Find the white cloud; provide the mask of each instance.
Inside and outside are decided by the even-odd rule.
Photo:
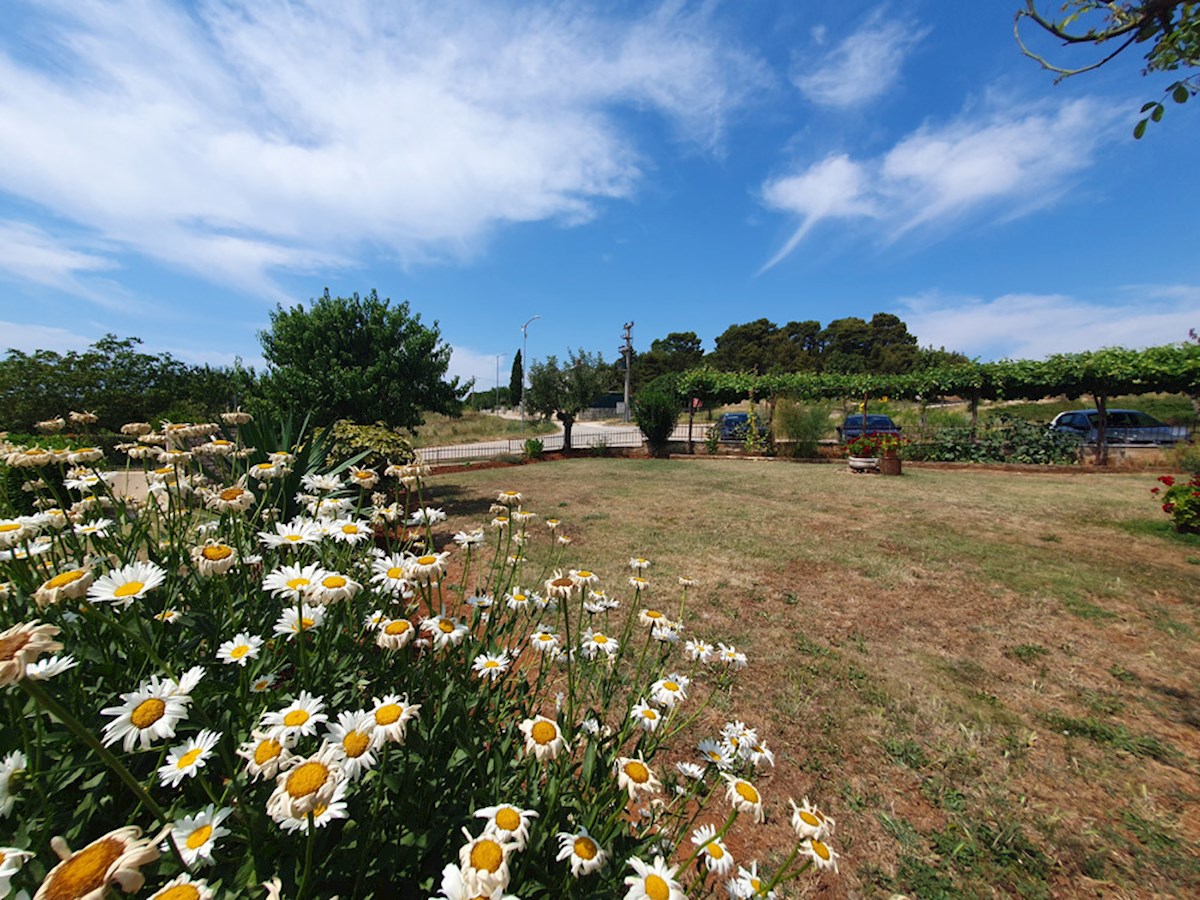
[[[102,290],[88,276],[115,268],[115,262],[94,252],[76,249],[39,228],[19,221],[0,220],[0,277],[52,287],[90,298],[104,306],[116,306],[109,291]]]
[[[72,351],[83,351],[93,343],[94,339],[77,334],[66,329],[51,326],[33,325],[0,320],[0,353],[13,349],[26,353],[31,353],[38,350],[49,350],[59,353],[66,353]]]
[[[507,388],[511,375],[512,359],[501,354],[497,363],[497,354],[484,354],[463,346],[452,346],[452,354],[447,374],[448,378],[458,377],[464,383],[473,377],[476,381],[475,389],[481,391],[488,390],[496,386],[498,364],[499,385]]]
[[[929,31],[901,18],[888,18],[885,10],[880,8],[871,13],[863,25],[828,51],[812,67],[799,62],[793,66],[792,81],[811,101],[820,105],[844,108],[858,106],[883,96],[899,78],[904,61]],[[813,38],[819,46],[826,38],[825,29],[813,29]]]
[[[670,122],[681,139],[718,151],[728,116],[764,76],[759,64],[724,44],[709,18],[667,5],[634,21],[612,22],[585,8],[513,3],[508,9],[462,1],[430,4],[215,2],[198,5],[133,1],[60,5],[38,26],[37,54],[19,54],[0,45],[0,189],[92,231],[119,251],[138,253],[217,281],[273,296],[272,269],[351,264],[376,251],[408,263],[472,254],[496,225],[537,220],[584,221],[607,199],[630,197],[643,174],[638,145],[619,125],[615,112],[629,107],[654,113]]]
[[[891,241],[920,226],[946,225],[965,216],[987,214],[1007,221],[1055,203],[1074,185],[1074,178],[1091,165],[1096,147],[1109,133],[1114,120],[1113,110],[1093,100],[1081,99],[1043,107],[1001,107],[979,114],[966,114],[940,127],[923,125],[878,158],[856,161],[841,154],[768,180],[761,191],[764,204],[795,215],[801,220],[789,240],[764,266],[764,270],[782,261],[822,220],[854,217],[872,220],[882,241]],[[845,193],[840,199],[832,188],[838,187]]]
[[[900,299],[901,315],[923,346],[943,347],[986,359],[1008,357],[1038,359],[1057,353],[1093,350],[1111,346],[1137,348],[1175,343],[1186,340],[1189,328],[1200,326],[1200,286],[1179,285],[1171,286],[1137,286],[1123,289],[1114,300],[1099,301],[1054,294],[1010,294],[992,298],[946,296],[936,293]]]

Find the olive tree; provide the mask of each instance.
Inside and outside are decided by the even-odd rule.
[[[525,394],[525,402],[528,410],[547,419],[555,416],[564,426],[564,450],[570,450],[572,428],[576,418],[581,411],[590,407],[600,394],[610,386],[611,369],[606,366],[601,355],[580,350],[569,354],[569,358],[562,366],[553,354],[542,361],[535,361],[529,368],[529,385]]]

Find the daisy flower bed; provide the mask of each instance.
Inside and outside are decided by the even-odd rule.
[[[328,434],[260,426],[238,411],[219,425],[127,425],[126,468],[143,468],[149,489],[144,502],[115,495],[104,459],[33,447],[2,447],[8,465],[27,469],[38,512],[0,519],[0,684],[6,724],[0,732],[0,890],[41,898],[100,898],[114,891],[175,900],[231,896],[479,898],[610,897],[680,900],[686,896],[781,897],[792,879],[837,868],[833,820],[807,799],[791,803],[791,838],[757,860],[740,857],[765,817],[759,775],[776,760],[753,723],[733,721],[697,745],[692,726],[751,661],[720,637],[688,629],[688,578],[649,596],[655,573],[650,558],[580,562],[560,521],[536,513],[551,501],[501,489],[479,527],[449,533],[443,511],[422,502],[428,470],[406,463],[373,469],[328,457]]]

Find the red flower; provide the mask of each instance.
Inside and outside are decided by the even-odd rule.
[[[1164,476],[1159,476],[1157,480],[1168,487],[1173,486],[1175,482],[1173,477],[1169,475],[1162,475]]]
[[[1153,488],[1149,491],[1153,494],[1151,495],[1156,495],[1160,492],[1160,488],[1156,487]]]
[[[1174,503],[1165,503],[1162,507],[1163,512],[1169,514],[1173,512],[1174,508]]]

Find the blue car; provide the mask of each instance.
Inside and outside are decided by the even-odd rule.
[[[841,426],[836,427],[839,441],[845,443],[853,440],[865,434],[888,434],[897,436],[901,435],[901,426],[897,425],[889,416],[881,414],[849,414]]]
[[[1108,409],[1106,419],[1106,442],[1112,444],[1152,444],[1167,445],[1187,440],[1190,432],[1186,426],[1170,426],[1141,411],[1126,409]],[[1053,419],[1049,427],[1053,430],[1073,435],[1088,443],[1097,443],[1098,437],[1099,411],[1094,409],[1062,412]]]
[[[744,441],[747,436],[749,428],[749,414],[744,412],[724,413],[719,418],[717,424],[721,441]],[[768,434],[768,430],[759,420],[758,426],[759,436],[765,438]]]

